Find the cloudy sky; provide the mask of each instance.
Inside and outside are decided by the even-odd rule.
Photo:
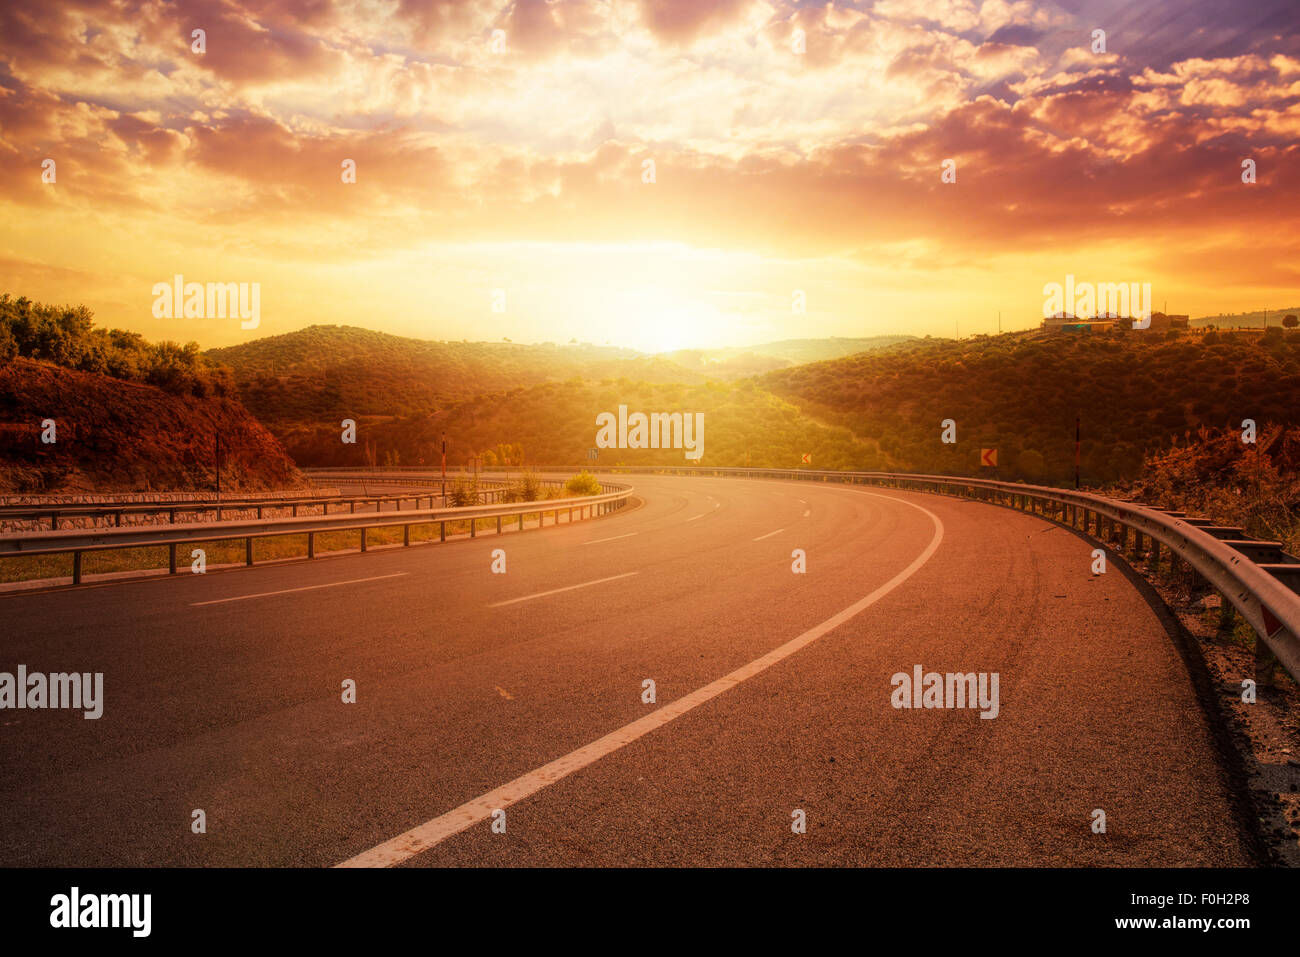
[[[1300,5],[1291,0],[1220,2],[889,0],[854,4],[743,0],[398,0],[375,2],[193,0],[98,3],[8,0],[0,7],[0,291],[90,306],[101,323],[215,347],[323,321],[438,339],[584,340],[650,349],[748,343],[798,336],[981,333],[1037,325],[1049,281],[1151,282],[1155,308],[1196,315],[1300,305]],[[189,281],[260,282],[261,327],[246,332],[235,319],[155,319],[152,286],[180,273]],[[1241,182],[1245,158],[1255,160],[1257,183]],[[356,183],[343,183],[343,161],[355,161]],[[55,183],[42,182],[44,160],[55,160]],[[940,181],[947,159],[955,161],[956,183]]]

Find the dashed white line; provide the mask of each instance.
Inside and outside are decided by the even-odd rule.
[[[782,528],[755,538],[754,537],[753,541],[760,541],[773,536],[782,532],[786,529]]]
[[[874,492],[858,492],[903,503],[922,512],[932,520],[935,532],[931,541],[916,559],[882,586],[820,624],[723,677],[583,747],[341,863],[337,867],[384,867],[396,865],[489,818],[495,810],[510,806],[661,727],[790,656],[864,611],[906,581],[932,557],[943,539],[944,527],[937,515],[915,503]]]
[[[628,577],[639,574],[638,570],[626,573],[550,590],[487,605],[488,608],[495,608],[543,597],[576,589],[583,588]]]
[[[625,534],[602,539],[583,542],[580,544],[587,545],[613,541],[633,536],[639,533],[633,532]]]
[[[709,513],[702,513],[692,517],[683,521],[688,522],[693,521],[703,517]]]
[[[407,571],[391,574],[344,581],[285,589],[274,591],[190,603],[192,607],[238,601],[289,593],[320,589],[393,578],[408,575]]]

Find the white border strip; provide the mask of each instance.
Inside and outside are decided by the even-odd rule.
[[[406,576],[407,571],[385,575],[314,585],[291,588],[268,592],[236,596],[190,603],[192,607],[204,606],[305,591],[321,589]]]
[[[633,571],[622,574],[532,594],[511,599],[487,605],[488,608],[496,608],[572,590],[583,588],[636,575],[640,571]]]

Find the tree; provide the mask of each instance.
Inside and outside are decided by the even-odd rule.
[[[1044,459],[1041,453],[1035,450],[1029,449],[1021,452],[1017,458],[1017,468],[1021,475],[1028,479],[1039,479],[1044,473]]]
[[[1293,314],[1289,314],[1284,317],[1282,324],[1285,328],[1295,328],[1300,325],[1300,318]]]

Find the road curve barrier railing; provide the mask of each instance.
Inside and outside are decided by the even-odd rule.
[[[585,496],[457,507],[303,516],[282,518],[84,529],[64,529],[0,535],[0,558],[68,554],[73,556],[73,584],[81,584],[83,553],[127,548],[168,547],[170,574],[177,571],[177,547],[182,545],[244,540],[246,565],[254,565],[253,540],[260,538],[307,535],[307,559],[314,559],[316,534],[360,530],[360,551],[367,551],[367,530],[402,527],[404,547],[411,545],[411,527],[439,525],[439,541],[446,541],[448,524],[469,522],[469,537],[478,537],[480,521],[496,518],[496,534],[503,534],[505,518],[517,518],[519,531],[525,528],[525,515],[539,515],[538,527],[561,524],[561,514],[567,514],[567,524],[609,514],[626,506],[635,490],[631,486],[606,484],[601,494]]]
[[[1172,572],[1182,566],[1197,573],[1222,597],[1220,630],[1230,628],[1234,609],[1255,630],[1255,671],[1258,684],[1270,684],[1277,663],[1300,683],[1300,559],[1286,553],[1281,542],[1252,539],[1241,527],[1227,526],[1172,510],[1080,491],[967,477],[903,473],[784,469],[613,466],[598,470],[605,474],[664,474],[779,479],[862,484],[960,496],[1025,511],[1073,528],[1102,543],[1150,560],[1157,568],[1167,552]],[[537,467],[536,471],[573,471],[573,467]]]
[[[327,515],[331,506],[348,509],[350,513],[373,506],[377,512],[389,507],[400,511],[407,502],[417,509],[425,499],[431,509],[440,496],[424,492],[402,491],[396,492],[344,491],[336,490],[326,493],[293,493],[252,497],[236,494],[226,497],[212,495],[199,498],[176,499],[160,498],[154,501],[116,502],[29,503],[0,505],[0,524],[36,521],[54,531],[74,520],[108,523],[115,527],[122,527],[127,516],[153,516],[155,520],[177,525],[179,516],[192,515],[197,522],[210,512],[220,522],[226,513],[253,512],[261,519],[276,511],[289,511],[289,518],[318,507]],[[388,478],[372,474],[361,475],[342,474],[332,478],[337,485],[373,484],[432,487],[439,483],[399,476]],[[512,484],[489,477],[478,482],[477,494],[480,504],[491,504],[501,500]],[[544,487],[556,487],[564,483],[547,480]]]

